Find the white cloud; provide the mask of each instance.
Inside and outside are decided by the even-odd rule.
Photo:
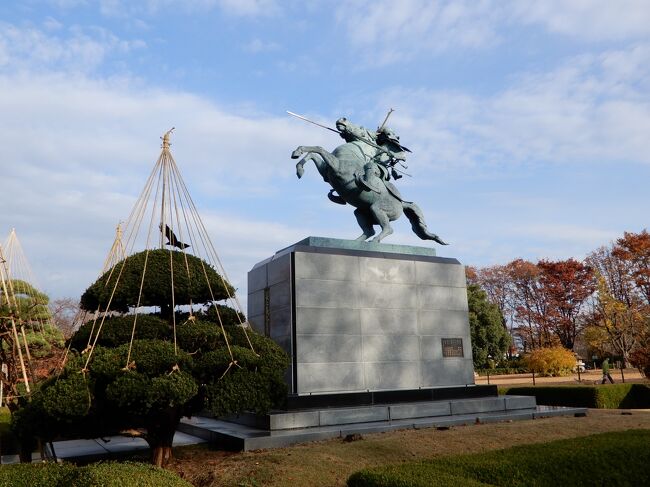
[[[650,37],[650,9],[647,0],[619,0],[615,1],[607,0],[545,0],[532,2],[512,2],[512,12],[515,19],[525,23],[540,23],[552,32],[589,41],[615,41],[645,38]]]
[[[101,14],[108,16],[121,16],[125,15],[128,11],[128,4],[124,4],[122,0],[100,0],[99,5]],[[131,4],[132,6],[135,4]]]
[[[266,41],[262,41],[260,38],[255,38],[250,41],[243,46],[243,49],[248,52],[257,54],[258,53],[262,53],[271,52],[279,50],[281,46],[278,43]]]
[[[281,185],[295,179],[290,153],[298,140],[330,146],[333,137],[283,115],[234,115],[204,98],[182,92],[145,88],[126,79],[112,81],[92,79],[83,75],[23,73],[10,75],[0,73],[0,110],[10,122],[0,134],[0,144],[3,148],[3,190],[0,194],[0,236],[15,227],[20,234],[39,280],[53,296],[78,294],[94,279],[111,244],[116,223],[126,219],[160,151],[160,135],[174,124],[178,128],[172,137],[172,151],[191,193],[214,236],[229,273],[240,288],[245,286],[245,272],[268,253],[303,237],[302,223],[296,226],[268,223],[268,213],[259,209],[265,200],[284,201]],[[219,208],[217,217],[212,217],[209,208]]]
[[[23,28],[0,22],[0,70],[4,69],[13,72],[24,70],[69,70],[83,72],[90,72],[105,62],[107,58],[113,54],[123,54],[145,46],[142,40],[127,41],[120,39],[105,29],[72,27],[68,32],[57,35],[47,34],[38,29],[30,27]]]
[[[617,162],[621,161],[650,164],[650,96],[650,44],[642,44],[625,50],[608,51],[598,55],[586,55],[569,60],[551,72],[526,74],[513,81],[511,86],[492,96],[482,97],[456,92],[398,89],[388,90],[380,95],[383,105],[400,107],[393,120],[413,140],[418,154],[426,154],[433,167],[464,166],[505,166],[532,162],[577,163]]]
[[[52,31],[56,31],[60,30],[63,26],[63,24],[54,18],[52,17],[48,17],[43,21],[43,25],[46,30]]]
[[[244,111],[248,115],[236,115],[206,99],[186,92],[147,87],[127,77],[102,79],[94,75],[113,52],[125,52],[139,46],[131,42],[124,42],[103,29],[72,29],[54,36],[34,28],[19,28],[5,23],[0,35],[0,111],[9,123],[0,134],[0,144],[3,148],[3,190],[0,194],[0,233],[16,226],[45,290],[54,296],[78,295],[95,277],[112,241],[115,224],[127,217],[159,153],[159,135],[175,124],[172,149],[189,188],[207,217],[207,225],[218,237],[215,242],[237,287],[245,287],[246,271],[269,253],[305,235],[289,225],[273,224],[249,215],[258,213],[250,207],[258,204],[261,195],[283,198],[276,181],[295,179],[289,154],[299,140],[324,145],[328,135],[281,114],[276,117]],[[213,216],[215,206],[219,208],[218,218]]]
[[[100,0],[100,11],[103,15],[111,17],[126,17],[134,15],[155,14],[162,12],[171,12],[198,13],[218,9],[229,15],[245,17],[263,17],[277,14],[281,8],[275,0],[147,0],[139,2],[134,2],[123,0]]]
[[[224,12],[235,15],[246,16],[266,16],[275,14],[278,10],[278,4],[273,0],[219,0],[219,5]]]
[[[473,49],[479,50],[493,47],[506,40],[513,26],[539,25],[549,32],[584,41],[631,41],[644,40],[650,37],[650,9],[646,0],[623,0],[614,2],[610,0],[550,0],[525,2],[514,0],[404,0],[397,2],[386,0],[363,0],[358,2],[341,4],[336,11],[336,17],[346,30],[352,46],[364,54],[365,65],[378,66],[402,62],[426,54],[436,54]]]
[[[579,224],[527,223],[511,226],[509,233],[512,235],[534,237],[535,240],[542,241],[551,241],[555,242],[560,241],[577,244],[585,244],[596,247],[600,242],[608,242],[620,236],[617,231],[610,231],[598,228],[589,227]]]
[[[247,272],[258,262],[273,255],[277,251],[299,241],[307,236],[318,232],[310,232],[314,227],[310,228],[276,222],[220,211],[205,211],[201,216],[217,253],[226,268],[226,274],[235,287],[241,290],[245,290],[247,286]],[[239,295],[240,300],[245,301],[245,296]]]
[[[77,7],[84,6],[88,4],[87,0],[46,0],[46,3],[61,9],[69,9]]]
[[[473,1],[456,0],[452,2],[421,0],[405,0],[398,2],[386,0],[373,0],[341,5],[337,10],[337,18],[345,27],[352,44],[366,53],[366,62],[375,65],[385,65],[414,57],[424,51],[437,53],[453,48],[482,48],[495,44],[500,39],[494,26],[501,8],[485,0]]]

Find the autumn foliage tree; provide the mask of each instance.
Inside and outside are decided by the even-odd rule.
[[[637,234],[625,232],[623,237],[618,239],[613,250],[614,255],[625,261],[629,267],[629,273],[634,282],[639,293],[645,301],[646,305],[650,305],[650,234],[645,230]]]
[[[547,302],[541,291],[540,284],[540,269],[536,264],[518,258],[507,265],[508,272],[511,279],[511,295],[510,302],[512,307],[513,327],[516,335],[522,340],[524,351],[551,345],[554,341],[545,320]]]
[[[630,355],[639,345],[643,330],[647,322],[646,305],[642,293],[638,292],[631,265],[624,256],[617,244],[606,247],[602,247],[593,252],[587,257],[587,261],[595,270],[597,278],[597,292],[594,297],[585,332],[585,337],[588,344],[602,354],[609,353],[621,356],[626,366],[630,363]]]
[[[537,264],[521,259],[517,259],[503,266],[493,266],[475,270],[470,276],[487,294],[492,302],[498,306],[504,319],[504,324],[522,343],[526,350],[559,345],[572,350],[577,337],[580,333],[583,325],[582,315],[587,299],[594,291],[593,271],[587,264],[571,259],[560,261],[541,260]]]
[[[639,233],[625,232],[623,237],[618,239],[614,245],[611,252],[614,257],[620,260],[626,271],[626,280],[634,285],[630,293],[631,297],[627,310],[628,314],[634,317],[632,329],[636,342],[632,348],[629,355],[631,363],[640,369],[650,379],[650,235],[646,229]]]
[[[630,363],[650,373],[650,233],[645,229],[638,233],[627,232],[610,245],[594,250],[583,262],[573,259],[555,261],[541,260],[536,263],[517,258],[508,264],[468,270],[468,282],[477,284],[486,292],[491,302],[498,306],[511,333],[525,352],[541,348],[551,348],[557,345],[573,350],[579,340],[601,355],[608,354],[621,357],[626,365]]]
[[[561,261],[552,261],[542,260],[537,265],[540,270],[539,282],[541,295],[545,298],[545,314],[537,318],[539,322],[548,327],[566,349],[573,350],[577,338],[582,330],[584,323],[581,319],[581,313],[588,298],[593,292],[595,288],[593,277],[593,271],[588,265],[573,259]]]

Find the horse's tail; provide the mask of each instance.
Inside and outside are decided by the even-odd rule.
[[[404,213],[411,223],[413,232],[419,237],[424,240],[433,240],[442,245],[448,245],[436,235],[428,231],[427,226],[424,220],[424,216],[420,208],[414,203],[402,202]]]

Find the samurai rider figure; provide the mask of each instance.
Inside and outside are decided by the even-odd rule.
[[[391,177],[396,180],[402,177],[394,168],[397,163],[401,163],[406,160],[406,149],[400,145],[399,137],[388,126],[382,126],[374,132],[364,128],[344,124],[346,118],[337,120],[336,127],[346,142],[352,142],[356,140],[365,141],[373,145],[379,146],[383,151],[364,165],[364,174],[356,177],[357,185],[363,189],[380,193],[382,188],[377,187],[378,181],[373,176],[384,182],[389,181]]]

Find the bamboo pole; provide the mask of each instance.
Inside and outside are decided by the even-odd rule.
[[[11,322],[14,341],[18,352],[21,369],[26,388],[27,394],[31,393],[24,360],[21,349],[21,344],[19,339],[13,314],[10,314],[10,318]],[[2,252],[2,248],[0,245],[0,263],[2,263],[2,267],[0,270],[0,280],[2,284],[2,289],[7,301],[7,303],[11,309],[11,304],[6,281],[4,276],[9,275],[6,266],[6,261]]]
[[[21,324],[21,332],[23,339],[26,352],[27,359],[27,363],[31,377],[31,379],[34,383],[35,379],[35,375],[31,355],[28,344],[25,330],[24,325]]]
[[[11,318],[12,328],[14,339],[18,353],[21,366],[21,369],[26,388],[27,394],[31,393],[30,387],[24,360],[22,354],[20,341],[18,335],[14,318],[13,319],[13,315]]]

